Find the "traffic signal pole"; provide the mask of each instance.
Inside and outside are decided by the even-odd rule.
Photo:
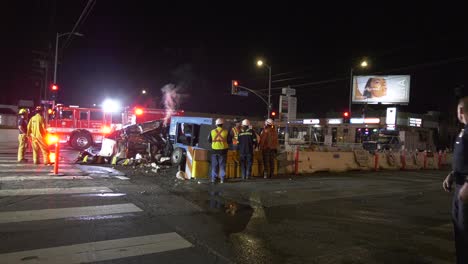
[[[261,99],[268,107],[268,117],[270,113],[270,97],[271,95],[268,96],[268,101],[261,95],[256,91],[243,86],[237,85],[237,87],[241,88],[248,91],[252,93]]]

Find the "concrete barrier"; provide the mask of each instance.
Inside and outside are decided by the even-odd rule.
[[[204,149],[188,147],[186,155],[186,161],[185,174],[187,179],[191,179],[193,178],[197,179],[202,178],[208,178],[210,171],[210,166],[208,160],[208,151]]]
[[[341,172],[353,170],[360,170],[361,166],[359,166],[355,159],[354,152],[315,152],[301,151],[299,154],[298,169],[298,173],[312,173],[322,171]]]
[[[421,168],[416,164],[415,156],[414,153],[406,151],[403,151],[401,155],[402,155],[402,160],[404,160],[404,164],[402,161],[402,169],[407,170],[416,170]]]
[[[363,150],[359,150],[352,152],[323,152],[300,150],[302,151],[289,151],[284,153],[279,161],[279,164],[281,173],[294,174],[305,174],[323,171],[338,172],[357,170],[400,170],[437,169],[441,168],[439,164],[449,164],[452,158],[450,153],[444,153],[431,155],[423,152],[410,152],[406,151],[398,152],[379,152],[373,155]]]

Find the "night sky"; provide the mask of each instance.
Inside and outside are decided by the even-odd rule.
[[[322,115],[328,111],[346,111],[348,102],[350,68],[366,56],[372,67],[364,72],[356,70],[356,74],[411,74],[411,91],[410,104],[405,110],[422,113],[431,110],[446,112],[453,106],[453,87],[468,84],[468,24],[462,6],[394,5],[386,1],[381,7],[375,1],[371,6],[365,3],[346,6],[338,2],[328,6],[315,2],[288,4],[282,1],[277,5],[271,3],[255,5],[238,2],[220,2],[215,5],[165,5],[150,1],[113,1],[97,0],[85,20],[77,29],[85,37],[75,37],[67,42],[67,36],[60,39],[61,52],[58,79],[60,88],[59,101],[68,104],[89,105],[98,104],[106,97],[116,98],[129,105],[143,100],[139,94],[142,89],[149,91],[148,100],[160,104],[162,87],[169,83],[178,85],[182,94],[181,108],[190,111],[245,115],[264,114],[265,106],[255,96],[243,97],[229,95],[231,80],[236,78],[242,85],[255,89],[267,89],[267,70],[255,67],[256,58],[262,57],[272,67],[274,88],[290,85],[297,89],[298,111]],[[35,50],[53,53],[55,45],[55,32],[70,32],[88,1],[37,1],[9,1],[2,9],[2,60],[0,83],[5,96],[0,97],[0,103],[15,104],[18,99],[39,99],[40,79],[33,71]],[[274,89],[273,108],[277,108],[279,90]]]

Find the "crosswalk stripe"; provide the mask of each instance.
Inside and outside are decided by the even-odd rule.
[[[16,161],[12,164],[1,164],[1,161],[0,163],[0,167],[7,167],[14,168],[19,167],[36,168],[39,166],[43,166],[41,165],[35,165],[31,163],[17,163]],[[76,166],[73,164],[61,164],[60,162],[59,166],[62,167],[69,167]]]
[[[17,181],[38,180],[84,180],[93,179],[92,177],[88,176],[44,176],[46,175],[40,176],[15,176],[9,175],[11,176],[0,176],[0,182],[11,181]]]
[[[58,247],[41,249],[1,254],[0,257],[3,263],[11,263],[11,264],[28,262],[27,260],[31,260],[31,262],[38,263],[60,264],[65,263],[71,264],[78,263],[85,263],[103,261],[151,254],[192,247],[193,245],[175,232],[152,235],[127,238],[92,242]]]
[[[52,209],[33,210],[23,211],[14,211],[0,212],[0,224],[7,223],[31,221],[44,220],[79,217],[103,215],[116,214],[128,213],[135,212],[139,212],[144,211],[133,204],[129,203],[124,204],[119,204],[98,206],[76,207]]]
[[[12,172],[31,173],[50,173],[53,169],[53,167],[51,166],[50,167],[34,168],[29,168],[7,169],[0,169],[0,173],[8,172]],[[60,169],[59,167],[59,172],[74,173],[78,174],[82,173],[80,170],[76,169],[70,169],[64,168],[66,169]]]
[[[89,193],[109,193],[114,191],[106,187],[72,187],[70,188],[53,188],[31,189],[14,189],[0,190],[0,196],[18,196],[39,195],[65,194]]]

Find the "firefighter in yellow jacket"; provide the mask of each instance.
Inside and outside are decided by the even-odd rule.
[[[19,110],[18,125],[19,134],[18,137],[18,162],[21,163],[25,163],[28,161],[24,157],[27,146],[28,139],[27,134],[27,128],[28,120],[27,122],[28,116],[28,110],[24,108]]]
[[[48,147],[45,141],[45,136],[47,134],[43,117],[41,115],[42,107],[37,107],[35,115],[30,119],[27,128],[27,135],[31,137],[32,144],[33,150],[33,160],[34,164],[39,164],[39,151],[43,152],[42,153],[43,159],[43,163],[46,165],[50,165],[49,156],[49,152]]]

